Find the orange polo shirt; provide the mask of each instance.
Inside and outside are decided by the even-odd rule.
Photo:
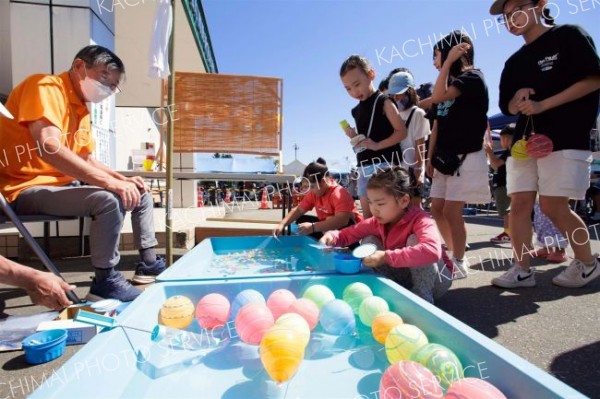
[[[38,120],[44,119],[61,130],[60,144],[79,155],[90,154],[94,149],[94,142],[90,128],[90,115],[85,103],[80,100],[73,88],[68,71],[57,76],[38,74],[28,77],[11,92],[6,103],[6,107],[16,119],[9,119],[0,115],[0,190],[10,203],[14,201],[20,192],[32,186],[61,186],[71,182],[75,179],[64,174],[42,159],[45,154],[43,150],[45,143],[34,141],[29,130],[29,124]]]

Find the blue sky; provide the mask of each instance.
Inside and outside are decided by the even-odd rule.
[[[395,67],[407,67],[413,72],[417,84],[436,80],[437,72],[432,65],[432,45],[452,29],[463,29],[474,39],[475,65],[484,72],[490,92],[489,116],[499,112],[497,104],[499,78],[505,60],[524,43],[522,38],[511,36],[488,12],[491,0],[397,0],[393,1],[363,0],[285,0],[202,0],[220,73],[277,77],[284,79],[284,107],[283,141],[284,165],[294,160],[294,144],[298,144],[298,159],[305,164],[322,155],[327,161],[355,161],[355,156],[338,123],[344,118],[354,125],[350,112],[357,102],[346,93],[339,78],[339,68],[346,57],[352,54],[361,54],[370,60],[376,71],[375,85]],[[600,0],[550,0],[554,3],[549,6],[559,23],[578,24],[589,32],[598,46],[600,42]]]

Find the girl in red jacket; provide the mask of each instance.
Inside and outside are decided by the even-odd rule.
[[[410,206],[410,180],[407,171],[397,166],[378,171],[369,181],[367,187],[367,196],[372,217],[340,231],[328,231],[320,241],[331,246],[347,246],[369,236],[375,236],[379,250],[363,260],[363,264],[393,280],[429,302],[442,296],[450,287],[452,279],[452,264],[442,251],[441,240],[435,223],[427,213],[419,208]]]

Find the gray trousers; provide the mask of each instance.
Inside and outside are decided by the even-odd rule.
[[[438,262],[418,267],[392,267],[387,264],[374,268],[375,271],[392,280],[429,302],[432,303],[448,291],[452,283],[452,273],[448,270],[442,258]],[[378,249],[383,250],[383,246],[381,241],[378,237],[372,236],[367,236],[360,243],[372,243],[376,245]],[[416,236],[411,235],[406,246],[415,245],[411,242],[411,238],[416,244]]]
[[[43,214],[59,216],[91,217],[90,236],[90,246],[91,262],[94,267],[104,269],[114,267],[119,263],[120,255],[118,250],[120,234],[124,222],[125,212],[120,199],[116,194],[95,186],[65,186],[61,187],[43,186],[39,186],[25,189],[12,204],[17,214]],[[131,216],[134,244],[137,249],[144,249],[153,247],[158,244],[155,235],[153,213],[153,200],[151,194],[146,192],[142,194],[139,206],[131,212]]]

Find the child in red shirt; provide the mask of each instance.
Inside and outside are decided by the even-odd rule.
[[[320,239],[325,231],[337,229],[362,221],[362,218],[352,197],[345,188],[339,185],[328,176],[328,170],[325,160],[319,158],[316,162],[312,162],[305,169],[302,180],[309,183],[309,191],[299,205],[290,211],[274,230],[273,234],[278,237],[286,226],[296,221],[298,225],[298,235],[309,235],[316,239]],[[314,208],[317,216],[304,215]]]
[[[331,246],[343,246],[355,243],[368,236],[375,236],[378,240],[379,250],[363,260],[363,264],[391,279],[431,303],[445,293],[450,287],[452,280],[452,263],[442,250],[441,241],[435,222],[423,209],[410,206],[410,179],[406,169],[397,166],[381,170],[370,179],[367,186],[367,196],[373,217],[340,231],[328,231],[320,241]]]

